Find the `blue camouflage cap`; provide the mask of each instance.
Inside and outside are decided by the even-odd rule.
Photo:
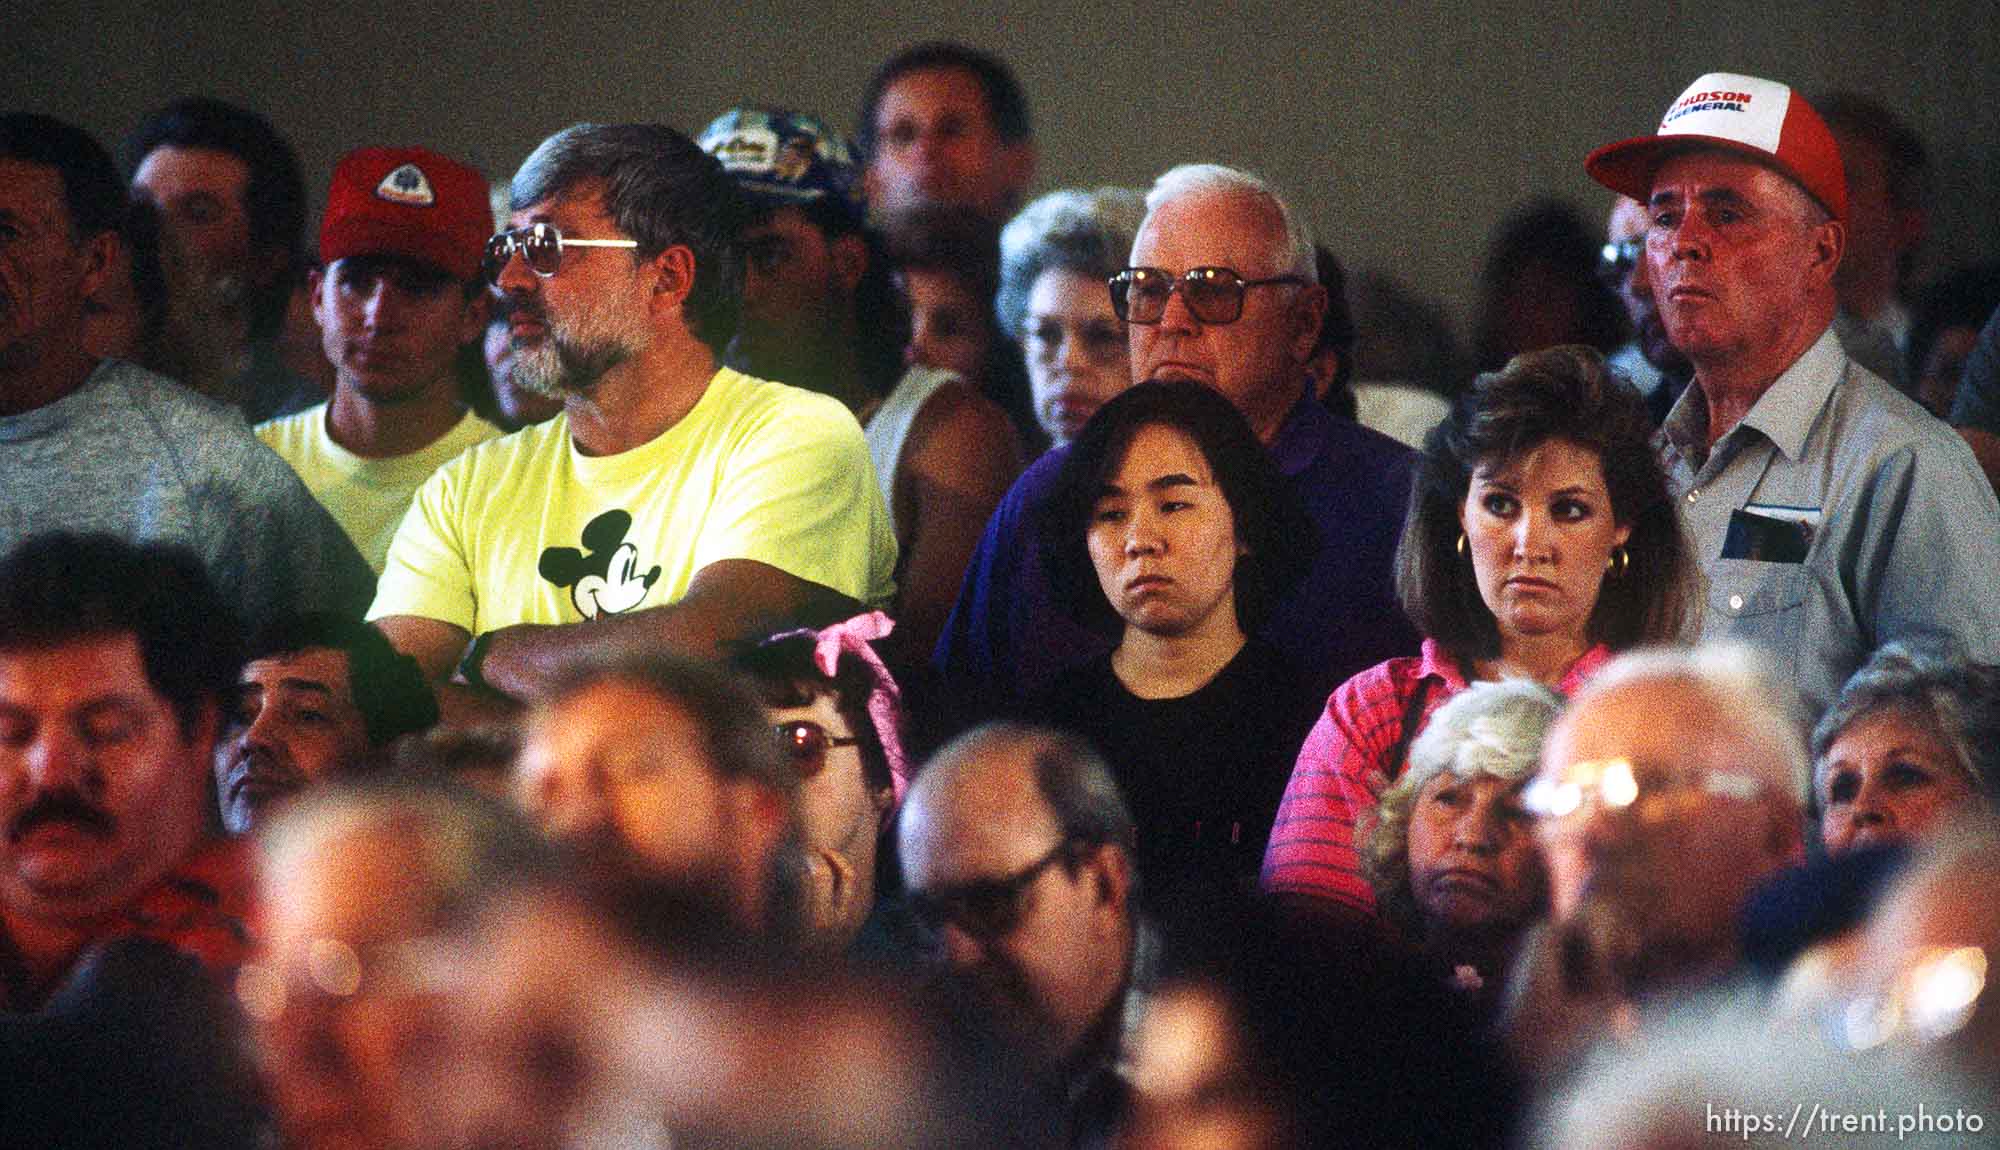
[[[844,204],[857,220],[866,214],[860,170],[847,139],[814,116],[780,110],[739,107],[721,115],[702,132],[698,144],[717,159],[739,186],[759,197],[790,204],[801,204],[831,197]]]

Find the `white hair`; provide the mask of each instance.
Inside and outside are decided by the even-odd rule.
[[[1806,722],[1796,689],[1775,673],[1768,658],[1759,650],[1741,643],[1713,642],[1690,648],[1649,647],[1622,654],[1610,662],[1579,692],[1577,704],[1610,689],[1645,683],[1675,684],[1698,691],[1716,718],[1708,732],[1688,732],[1689,739],[1707,736],[1723,727],[1754,749],[1753,761],[1743,764],[1775,784],[1803,808],[1811,789],[1811,762],[1805,738]]]
[[[1441,706],[1430,718],[1411,746],[1405,778],[1416,792],[1433,777],[1446,771],[1463,780],[1484,774],[1511,781],[1535,772],[1543,740],[1563,705],[1562,697],[1543,685],[1524,679],[1474,683]]]
[[[1264,202],[1282,221],[1284,236],[1283,248],[1277,252],[1287,273],[1299,276],[1310,284],[1318,284],[1314,239],[1309,226],[1272,183],[1250,172],[1218,164],[1182,164],[1168,170],[1155,181],[1145,198],[1148,219],[1165,204],[1183,196],[1195,194],[1230,194],[1253,198]]]

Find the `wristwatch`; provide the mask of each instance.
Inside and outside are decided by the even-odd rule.
[[[495,690],[483,677],[482,666],[495,632],[489,631],[477,635],[468,646],[457,668],[457,673],[468,684],[481,690],[491,692]]]

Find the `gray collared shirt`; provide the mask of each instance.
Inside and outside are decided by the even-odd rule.
[[[1849,675],[1880,646],[1893,640],[1954,649],[1972,658],[2000,662],[2000,505],[1966,444],[1941,421],[1849,359],[1830,328],[1774,382],[1739,423],[1706,451],[1708,407],[1699,386],[1690,386],[1673,408],[1655,441],[1707,582],[1701,638],[1748,640],[1790,671],[1812,718],[1824,711]],[[1802,559],[1741,558],[1751,528],[1769,528],[1772,522],[1805,526]],[[1753,515],[1731,539],[1732,520],[1740,512]]]

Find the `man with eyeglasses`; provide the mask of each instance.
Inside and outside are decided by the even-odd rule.
[[[312,308],[337,382],[331,400],[256,426],[256,435],[290,464],[379,575],[386,561],[389,545],[418,487],[441,465],[478,443],[500,436],[502,431],[467,409],[461,398],[458,370],[461,349],[482,336],[488,300],[479,267],[491,220],[487,183],[477,170],[422,148],[365,148],[346,155],[335,169],[319,239],[321,266],[308,274]]]
[[[859,427],[838,401],[717,367],[737,320],[739,278],[734,249],[743,214],[735,188],[715,160],[681,134],[657,125],[582,125],[555,134],[526,159],[512,184],[512,227],[489,241],[485,271],[507,299],[516,384],[564,399],[565,411],[552,420],[476,447],[440,469],[419,491],[393,543],[370,618],[439,684],[446,719],[493,704],[492,694],[532,699],[568,659],[639,642],[710,656],[724,642],[797,620],[828,622],[890,599],[895,543]]]
[[[1262,441],[1317,529],[1318,546],[1307,574],[1274,609],[1260,632],[1310,678],[1305,689],[1323,696],[1353,673],[1419,645],[1393,594],[1393,558],[1409,493],[1411,454],[1401,443],[1329,413],[1317,400],[1308,371],[1325,309],[1311,237],[1304,222],[1269,184],[1247,173],[1215,165],[1182,165],[1160,176],[1151,190],[1129,262],[1108,284],[1115,311],[1127,322],[1133,379],[1192,379],[1230,398]],[[1065,669],[1109,652],[1111,641],[1068,616],[1055,602],[1042,552],[1040,520],[1067,448],[1046,453],[1017,481],[989,522],[934,659],[957,704],[974,713],[994,713],[1046,689]]]
[[[1622,194],[1615,201],[1607,219],[1607,234],[1598,265],[1599,278],[1618,296],[1633,326],[1633,339],[1607,355],[1607,364],[1634,384],[1645,398],[1655,426],[1662,422],[1692,375],[1692,367],[1668,338],[1651,286],[1645,255],[1646,234],[1650,227],[1650,215],[1644,205]]]
[[[1050,1069],[1068,1111],[1071,1146],[1115,1128],[1128,1092],[1114,1065],[1152,974],[1154,931],[1138,917],[1132,819],[1107,766],[1087,746],[1069,736],[1026,726],[999,724],[975,729],[941,749],[911,785],[899,825],[900,860],[911,906],[935,937],[936,961],[1013,1032],[1031,1058]]]
[[[264,909],[257,956],[239,975],[236,996],[256,1043],[270,1114],[285,1146],[299,1150],[364,1146],[385,1150],[434,1147],[441,1078],[456,1087],[451,1006],[466,994],[446,941],[465,915],[508,884],[529,882],[554,870],[549,848],[516,813],[498,802],[434,783],[403,779],[384,784],[324,787],[285,810],[258,836],[259,903]]]
[[[1883,644],[1897,640],[1954,647],[1976,660],[2000,661],[2000,597],[1992,593],[1993,573],[2000,570],[2000,504],[1962,438],[1845,352],[1834,329],[1838,273],[1847,245],[1850,191],[1837,140],[1813,107],[1785,84],[1750,76],[1714,72],[1700,77],[1667,109],[1656,133],[1605,145],[1584,160],[1593,180],[1648,205],[1647,272],[1669,338],[1694,367],[1693,381],[1668,414],[1656,443],[1708,584],[1701,636],[1752,642],[1789,667],[1812,717],[1826,708],[1845,680]]]
[[[1540,772],[1522,795],[1534,815],[1550,881],[1550,922],[1524,943],[1510,1027],[1515,1047],[1536,1072],[1554,1072],[1602,1029],[1730,977],[1740,960],[1739,913],[1760,881],[1804,859],[1802,809],[1808,761],[1794,700],[1747,647],[1632,653],[1612,662],[1578,693],[1547,737]]]

